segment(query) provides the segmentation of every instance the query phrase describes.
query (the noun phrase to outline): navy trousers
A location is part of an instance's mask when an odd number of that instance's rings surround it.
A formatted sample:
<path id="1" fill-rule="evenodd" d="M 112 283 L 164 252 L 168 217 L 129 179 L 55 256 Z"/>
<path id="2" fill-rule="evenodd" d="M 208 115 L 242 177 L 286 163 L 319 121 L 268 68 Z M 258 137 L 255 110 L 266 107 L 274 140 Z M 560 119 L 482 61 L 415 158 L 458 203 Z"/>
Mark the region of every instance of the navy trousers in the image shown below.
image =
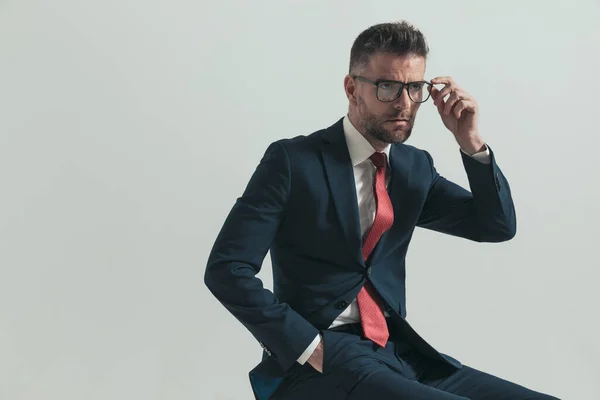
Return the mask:
<path id="1" fill-rule="evenodd" d="M 446 363 L 424 356 L 390 332 L 390 340 L 384 349 L 363 338 L 360 324 L 350 324 L 323 332 L 324 359 L 323 374 L 317 371 L 307 363 L 303 365 L 295 364 L 271 399 L 276 400 L 358 400 L 366 399 L 389 400 L 393 399 L 430 400 L 488 399 L 492 400 L 557 399 L 474 369 L 464 365 L 462 369 L 457 369 Z"/>

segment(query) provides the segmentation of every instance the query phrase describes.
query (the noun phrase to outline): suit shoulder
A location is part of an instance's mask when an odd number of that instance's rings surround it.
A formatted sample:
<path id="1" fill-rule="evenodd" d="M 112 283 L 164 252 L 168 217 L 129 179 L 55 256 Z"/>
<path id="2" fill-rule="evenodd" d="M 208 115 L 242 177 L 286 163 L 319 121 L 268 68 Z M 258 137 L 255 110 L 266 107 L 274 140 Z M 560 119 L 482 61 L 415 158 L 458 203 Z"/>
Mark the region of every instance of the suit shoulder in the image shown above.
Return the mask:
<path id="1" fill-rule="evenodd" d="M 399 144 L 394 146 L 400 146 L 406 154 L 410 155 L 413 159 L 414 159 L 421 160 L 419 159 L 427 160 L 431 158 L 431 156 L 428 151 L 425 150 L 412 145 L 404 144 Z"/>
<path id="2" fill-rule="evenodd" d="M 407 151 L 413 153 L 420 153 L 426 151 L 413 145 L 405 144 L 407 143 L 403 143 L 401 144 L 396 144 L 393 146 L 400 146 L 406 150 Z"/>
<path id="3" fill-rule="evenodd" d="M 280 138 L 269 144 L 271 145 L 278 144 L 284 147 L 288 151 L 292 151 L 305 149 L 310 148 L 314 148 L 317 144 L 321 142 L 323 135 L 327 129 L 325 128 L 306 134 L 300 134 L 295 136 L 284 138 Z"/>

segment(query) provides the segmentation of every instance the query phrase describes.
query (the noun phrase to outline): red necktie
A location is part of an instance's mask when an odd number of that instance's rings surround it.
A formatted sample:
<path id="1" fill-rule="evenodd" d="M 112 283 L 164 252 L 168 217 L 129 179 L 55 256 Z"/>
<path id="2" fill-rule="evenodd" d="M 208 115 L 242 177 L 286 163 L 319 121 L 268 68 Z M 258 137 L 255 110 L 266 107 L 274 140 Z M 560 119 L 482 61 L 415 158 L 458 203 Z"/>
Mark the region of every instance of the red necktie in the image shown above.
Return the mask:
<path id="1" fill-rule="evenodd" d="M 385 153 L 376 152 L 370 157 L 377 169 L 376 172 L 375 181 L 376 215 L 372 226 L 365 238 L 363 244 L 362 251 L 365 262 L 372 252 L 383 233 L 392 226 L 394 218 L 392 205 L 386 187 L 385 182 L 387 161 Z M 377 300 L 378 295 L 370 281 L 367 281 L 358 294 L 357 299 L 358 305 L 364 336 L 383 347 L 385 347 L 389 334 L 384 314 L 382 308 Z"/>

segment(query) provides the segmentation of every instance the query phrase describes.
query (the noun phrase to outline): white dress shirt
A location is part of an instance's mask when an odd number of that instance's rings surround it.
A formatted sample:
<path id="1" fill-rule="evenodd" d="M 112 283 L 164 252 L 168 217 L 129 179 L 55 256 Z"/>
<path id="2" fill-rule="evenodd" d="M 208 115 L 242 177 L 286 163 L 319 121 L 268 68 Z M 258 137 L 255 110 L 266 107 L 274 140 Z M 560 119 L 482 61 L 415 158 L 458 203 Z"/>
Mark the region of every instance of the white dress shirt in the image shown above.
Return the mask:
<path id="1" fill-rule="evenodd" d="M 343 119 L 343 128 L 353 168 L 357 195 L 361 237 L 364 236 L 374 221 L 376 210 L 376 204 L 374 190 L 374 182 L 376 167 L 369 158 L 376 151 L 363 135 L 355 128 L 347 116 Z M 349 323 L 355 323 L 360 322 L 360 318 L 357 301 L 355 298 L 350 304 L 333 322 L 329 328 Z M 297 361 L 301 364 L 305 363 L 318 345 L 321 338 L 318 334 Z M 485 150 L 470 156 L 483 163 L 489 164 L 491 159 L 487 145 Z M 389 168 L 390 143 L 383 150 L 387 157 Z M 390 173 L 386 177 L 386 187 L 390 182 Z"/>

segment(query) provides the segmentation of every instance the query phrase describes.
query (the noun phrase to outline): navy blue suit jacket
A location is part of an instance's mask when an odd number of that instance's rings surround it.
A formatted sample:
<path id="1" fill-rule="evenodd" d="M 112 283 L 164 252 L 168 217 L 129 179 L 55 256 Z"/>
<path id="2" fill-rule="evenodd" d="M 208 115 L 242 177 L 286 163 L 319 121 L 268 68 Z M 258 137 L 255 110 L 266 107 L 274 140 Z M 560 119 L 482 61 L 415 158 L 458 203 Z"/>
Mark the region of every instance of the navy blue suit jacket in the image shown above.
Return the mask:
<path id="1" fill-rule="evenodd" d="M 205 273 L 205 283 L 218 300 L 247 328 L 264 349 L 262 362 L 249 373 L 256 398 L 268 398 L 285 372 L 289 370 L 319 332 L 328 328 L 332 322 L 353 300 L 366 280 L 370 279 L 382 298 L 393 322 L 418 349 L 460 368 L 460 362 L 437 351 L 418 335 L 406 321 L 405 258 L 415 227 L 421 227 L 479 242 L 499 242 L 511 239 L 516 233 L 516 217 L 508 183 L 497 164 L 490 147 L 491 164 L 484 164 L 460 152 L 471 190 L 466 190 L 439 175 L 428 152 L 405 144 L 393 144 L 390 149 L 391 179 L 388 189 L 395 214 L 394 225 L 384 234 L 367 262 L 362 260 L 358 207 L 353 171 L 341 119 L 329 127 L 306 136 L 279 140 L 270 144 L 241 196 L 237 199 L 212 248 Z M 273 292 L 264 288 L 261 280 L 256 276 L 269 249 L 273 268 Z"/>

